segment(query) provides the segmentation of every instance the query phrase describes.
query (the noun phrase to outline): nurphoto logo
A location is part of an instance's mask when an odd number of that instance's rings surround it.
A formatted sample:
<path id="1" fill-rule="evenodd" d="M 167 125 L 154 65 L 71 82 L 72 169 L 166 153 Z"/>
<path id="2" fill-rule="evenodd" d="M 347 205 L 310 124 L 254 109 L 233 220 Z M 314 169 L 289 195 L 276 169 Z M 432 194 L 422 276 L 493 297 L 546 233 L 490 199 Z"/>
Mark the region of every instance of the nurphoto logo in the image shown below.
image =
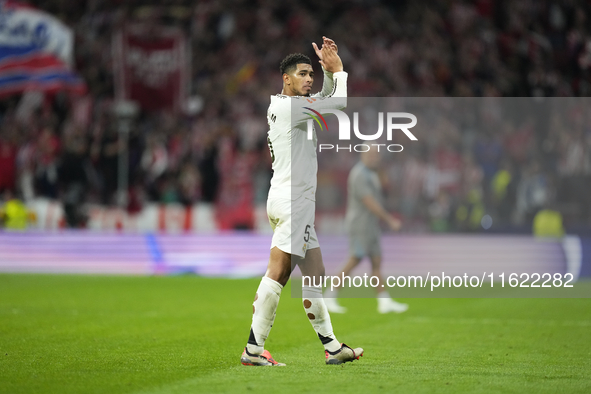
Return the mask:
<path id="1" fill-rule="evenodd" d="M 402 112 L 386 112 L 385 117 L 383 112 L 378 112 L 378 130 L 373 134 L 363 134 L 359 129 L 359 112 L 353 112 L 353 131 L 355 136 L 362 141 L 376 141 L 384 134 L 384 117 L 386 120 L 386 135 L 387 141 L 391 141 L 395 130 L 401 130 L 411 141 L 418 141 L 415 136 L 409 129 L 417 125 L 417 120 L 416 116 L 410 113 Z M 379 143 L 365 144 L 347 145 L 320 144 L 318 148 L 319 152 L 336 149 L 337 152 L 342 150 L 350 152 L 365 152 L 370 150 L 372 146 L 377 147 L 378 152 L 382 146 L 389 152 L 402 152 L 403 146 L 399 144 L 377 144 Z M 349 117 L 345 112 L 334 109 L 326 109 L 322 112 L 336 115 L 339 126 L 339 141 L 351 141 L 351 123 Z M 322 114 L 312 108 L 303 107 L 311 112 L 303 112 L 311 117 L 307 122 L 307 136 L 308 140 L 313 140 L 313 132 L 314 122 L 316 122 L 322 131 L 325 127 L 328 132 L 328 126 Z M 410 123 L 394 123 L 401 119 L 409 119 Z"/>

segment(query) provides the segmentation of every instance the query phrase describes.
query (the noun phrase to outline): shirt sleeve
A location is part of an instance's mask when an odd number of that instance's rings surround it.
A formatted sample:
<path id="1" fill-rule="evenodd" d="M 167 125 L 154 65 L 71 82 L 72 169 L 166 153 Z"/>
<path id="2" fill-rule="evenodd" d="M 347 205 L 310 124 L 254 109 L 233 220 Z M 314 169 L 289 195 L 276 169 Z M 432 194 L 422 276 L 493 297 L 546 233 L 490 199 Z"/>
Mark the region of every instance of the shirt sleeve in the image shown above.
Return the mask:
<path id="1" fill-rule="evenodd" d="M 326 97 L 330 95 L 333 89 L 334 85 L 333 73 L 328 71 L 322 67 L 323 73 L 323 75 L 324 73 L 322 90 L 315 94 L 311 96 L 313 97 Z"/>
<path id="2" fill-rule="evenodd" d="M 348 74 L 344 71 L 333 73 L 333 84 L 331 92 L 326 96 L 322 97 L 318 96 L 313 96 L 307 97 L 301 96 L 293 97 L 291 104 L 291 120 L 293 125 L 305 123 L 310 117 L 310 112 L 317 112 L 321 114 L 330 113 L 325 111 L 335 109 L 340 110 L 345 108 L 347 104 L 347 80 Z"/>

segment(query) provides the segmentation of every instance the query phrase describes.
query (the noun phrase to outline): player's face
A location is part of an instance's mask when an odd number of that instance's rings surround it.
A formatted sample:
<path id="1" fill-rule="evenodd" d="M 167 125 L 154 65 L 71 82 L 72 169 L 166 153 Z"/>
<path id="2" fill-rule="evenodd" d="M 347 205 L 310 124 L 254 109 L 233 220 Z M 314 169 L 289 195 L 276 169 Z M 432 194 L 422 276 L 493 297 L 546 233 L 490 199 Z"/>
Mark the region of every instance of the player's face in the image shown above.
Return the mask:
<path id="1" fill-rule="evenodd" d="M 310 95 L 312 89 L 312 85 L 314 80 L 314 72 L 310 64 L 298 64 L 295 72 L 290 75 L 291 87 L 292 91 L 296 94 L 300 96 L 306 96 Z"/>

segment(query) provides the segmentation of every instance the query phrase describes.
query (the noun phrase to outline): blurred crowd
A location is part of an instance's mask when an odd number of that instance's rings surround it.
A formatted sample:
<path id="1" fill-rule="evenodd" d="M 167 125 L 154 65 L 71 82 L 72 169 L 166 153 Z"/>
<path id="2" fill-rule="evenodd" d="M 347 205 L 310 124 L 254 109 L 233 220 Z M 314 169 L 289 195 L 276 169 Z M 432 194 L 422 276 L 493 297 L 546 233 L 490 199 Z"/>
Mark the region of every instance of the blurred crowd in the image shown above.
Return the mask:
<path id="1" fill-rule="evenodd" d="M 335 40 L 349 76 L 349 95 L 361 97 L 567 97 L 591 96 L 591 4 L 582 1 L 520 0 L 357 1 L 341 0 L 326 2 L 261 0 L 257 1 L 223 0 L 201 1 L 167 0 L 148 2 L 141 0 L 37 0 L 29 3 L 55 15 L 75 30 L 75 65 L 90 89 L 85 97 L 71 97 L 64 93 L 48 96 L 31 93 L 0 101 L 0 190 L 6 193 L 3 198 L 18 193 L 25 201 L 39 196 L 63 201 L 70 227 L 84 226 L 84 215 L 77 211 L 81 203 L 116 204 L 118 158 L 121 151 L 128 150 L 130 177 L 127 210 L 137 213 L 146 201 L 188 204 L 204 202 L 241 210 L 264 203 L 271 176 L 270 157 L 266 144 L 268 96 L 281 92 L 280 61 L 288 53 L 301 52 L 315 58 L 311 42 L 319 42 L 323 34 Z M 539 131 L 537 122 L 496 132 L 484 127 L 448 130 L 446 136 L 386 162 L 383 169 L 389 208 L 405 217 L 411 231 L 479 231 L 487 227 L 483 218 L 488 214 L 502 227 L 530 226 L 536 211 L 550 207 L 563 213 L 567 225 L 591 227 L 591 212 L 584 196 L 589 194 L 591 171 L 591 123 L 584 110 L 578 118 L 552 132 Z M 180 114 L 142 113 L 134 123 L 128 143 L 119 139 L 117 118 L 113 115 L 114 82 L 111 43 L 113 34 L 124 25 L 132 22 L 178 26 L 190 37 L 192 61 L 191 93 L 193 109 Z M 319 212 L 332 210 L 340 199 L 329 196 L 345 193 L 340 171 L 321 168 L 319 176 Z M 329 195 L 322 204 L 322 191 Z"/>

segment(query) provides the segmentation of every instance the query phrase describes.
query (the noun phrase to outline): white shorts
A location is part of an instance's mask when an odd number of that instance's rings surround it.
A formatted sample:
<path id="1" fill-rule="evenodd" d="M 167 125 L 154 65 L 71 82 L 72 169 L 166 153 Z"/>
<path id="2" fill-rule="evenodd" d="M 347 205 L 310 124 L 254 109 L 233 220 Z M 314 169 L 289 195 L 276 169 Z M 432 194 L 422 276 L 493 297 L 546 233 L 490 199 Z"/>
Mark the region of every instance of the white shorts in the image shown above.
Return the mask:
<path id="1" fill-rule="evenodd" d="M 276 247 L 285 252 L 294 255 L 304 258 L 307 250 L 311 249 L 318 248 L 319 244 L 315 230 L 314 224 L 315 214 L 315 202 L 311 200 L 301 197 L 296 200 L 272 197 L 267 200 L 267 212 L 270 224 L 274 232 L 271 245 L 271 248 Z"/>

